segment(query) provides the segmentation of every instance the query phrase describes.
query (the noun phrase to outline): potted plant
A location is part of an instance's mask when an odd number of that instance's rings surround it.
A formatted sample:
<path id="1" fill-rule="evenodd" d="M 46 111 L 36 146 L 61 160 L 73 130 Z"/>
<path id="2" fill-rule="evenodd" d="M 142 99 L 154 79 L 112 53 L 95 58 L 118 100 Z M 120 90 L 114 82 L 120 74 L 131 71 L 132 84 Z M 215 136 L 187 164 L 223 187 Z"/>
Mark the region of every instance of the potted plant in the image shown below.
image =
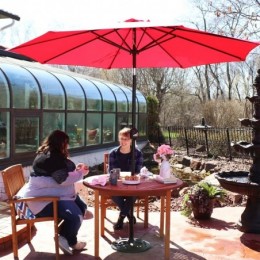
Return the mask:
<path id="1" fill-rule="evenodd" d="M 221 201 L 223 200 L 226 194 L 225 190 L 221 188 L 211 184 L 205 181 L 202 181 L 192 186 L 184 196 L 183 199 L 181 214 L 188 217 L 191 217 L 192 213 L 195 219 L 208 219 L 210 218 L 213 211 L 214 205 L 214 204 L 216 200 Z"/>

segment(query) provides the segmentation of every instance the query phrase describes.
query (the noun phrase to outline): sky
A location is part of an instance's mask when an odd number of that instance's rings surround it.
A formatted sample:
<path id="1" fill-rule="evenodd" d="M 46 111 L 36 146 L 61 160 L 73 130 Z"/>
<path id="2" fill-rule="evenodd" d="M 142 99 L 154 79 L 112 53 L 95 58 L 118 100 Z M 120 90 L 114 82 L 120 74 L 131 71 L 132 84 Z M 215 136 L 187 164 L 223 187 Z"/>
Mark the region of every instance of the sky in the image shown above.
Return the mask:
<path id="1" fill-rule="evenodd" d="M 152 22 L 165 23 L 169 25 L 179 25 L 188 16 L 190 8 L 189 0 L 45 0 L 41 1 L 37 0 L 0 0 L 0 9 L 19 16 L 21 19 L 15 22 L 15 25 L 4 30 L 0 30 L 0 45 L 10 48 L 34 38 L 50 30 L 75 30 L 91 28 L 100 28 L 100 26 L 119 22 L 130 18 L 134 18 L 142 20 L 149 20 Z M 10 23 L 10 19 L 0 19 L 0 28 Z"/>

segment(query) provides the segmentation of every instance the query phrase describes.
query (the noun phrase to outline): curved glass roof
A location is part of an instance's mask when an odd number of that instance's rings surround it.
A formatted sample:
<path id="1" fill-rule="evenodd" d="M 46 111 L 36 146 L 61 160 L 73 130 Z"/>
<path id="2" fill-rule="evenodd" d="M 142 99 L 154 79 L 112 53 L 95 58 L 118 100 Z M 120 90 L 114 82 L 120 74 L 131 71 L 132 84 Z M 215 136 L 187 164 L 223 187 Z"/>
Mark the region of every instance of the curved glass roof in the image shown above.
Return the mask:
<path id="1" fill-rule="evenodd" d="M 15 108 L 21 108 L 25 109 L 34 108 L 40 108 L 40 93 L 38 85 L 35 79 L 28 70 L 25 69 L 21 67 L 10 64 L 1 64 L 1 67 L 4 72 L 7 76 L 9 80 L 12 87 L 12 107 Z"/>
<path id="2" fill-rule="evenodd" d="M 1 70 L 0 73 L 0 108 L 9 108 L 10 106 L 10 98 L 8 86 L 7 82 Z"/>
<path id="3" fill-rule="evenodd" d="M 101 91 L 101 93 L 103 101 L 103 111 L 106 112 L 112 112 L 116 111 L 115 100 L 115 96 L 111 89 L 105 84 L 102 82 L 97 80 L 96 82 L 95 80 L 95 84 Z"/>
<path id="4" fill-rule="evenodd" d="M 57 78 L 50 73 L 46 71 L 38 69 L 32 68 L 28 68 L 29 71 L 34 74 L 38 81 L 40 85 L 42 91 L 43 101 L 43 109 L 51 109 L 64 110 L 65 108 L 65 93 L 60 83 Z"/>
<path id="5" fill-rule="evenodd" d="M 138 112 L 139 110 L 139 113 L 145 113 L 147 112 L 146 101 L 145 97 L 144 97 L 140 91 L 136 90 L 136 95 L 138 102 L 139 108 Z"/>
<path id="6" fill-rule="evenodd" d="M 128 112 L 128 102 L 126 94 L 124 93 L 122 89 L 115 85 L 110 83 L 106 83 L 107 86 L 112 89 L 112 90 L 116 97 L 117 105 L 117 112 Z"/>
<path id="7" fill-rule="evenodd" d="M 48 110 L 62 110 L 66 109 L 71 110 L 83 111 L 87 108 L 87 111 L 122 112 L 131 112 L 132 108 L 132 93 L 131 88 L 121 85 L 112 83 L 78 74 L 53 67 L 32 62 L 18 60 L 6 57 L 0 57 L 0 69 L 4 74 L 0 73 L 0 108 L 10 108 L 10 103 L 13 108 L 27 109 L 31 108 L 36 109 L 42 108 Z M 146 100 L 142 93 L 137 90 L 136 107 L 138 112 L 146 113 Z M 11 90 L 9 90 L 8 83 L 4 75 L 6 75 L 10 83 Z M 12 93 L 12 98 L 9 94 Z"/>
<path id="8" fill-rule="evenodd" d="M 53 73 L 61 82 L 63 86 L 65 89 L 67 97 L 67 109 L 70 110 L 85 110 L 85 96 L 83 90 L 77 81 L 73 78 L 67 75 L 55 73 Z"/>
<path id="9" fill-rule="evenodd" d="M 102 107 L 102 98 L 100 92 L 95 84 L 89 80 L 85 79 L 86 78 L 74 77 L 80 84 L 84 90 L 86 95 L 87 101 L 87 111 L 101 111 Z"/>

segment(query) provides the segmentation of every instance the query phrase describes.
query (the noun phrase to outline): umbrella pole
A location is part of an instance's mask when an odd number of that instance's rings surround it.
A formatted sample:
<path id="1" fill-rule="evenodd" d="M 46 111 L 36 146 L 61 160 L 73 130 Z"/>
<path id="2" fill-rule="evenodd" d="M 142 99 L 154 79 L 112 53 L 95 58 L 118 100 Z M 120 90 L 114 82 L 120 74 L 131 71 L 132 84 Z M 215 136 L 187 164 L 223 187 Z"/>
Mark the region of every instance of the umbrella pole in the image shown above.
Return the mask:
<path id="1" fill-rule="evenodd" d="M 129 214 L 130 214 L 129 225 L 129 238 L 121 238 L 112 243 L 112 245 L 111 245 L 113 249 L 121 252 L 130 253 L 136 253 L 145 251 L 151 248 L 151 247 L 150 243 L 144 240 L 136 238 L 134 238 L 134 221 L 133 214 L 134 202 L 133 200 Z M 135 173 L 135 152 L 136 140 L 138 133 L 137 129 L 135 127 L 135 103 L 136 97 L 135 99 L 136 93 L 136 76 L 134 72 L 133 77 L 133 92 L 132 109 L 133 107 L 132 116 L 132 128 L 130 132 L 131 137 L 132 141 L 131 156 L 131 175 L 133 176 Z"/>
<path id="2" fill-rule="evenodd" d="M 140 239 L 134 238 L 134 226 L 133 213 L 134 203 L 133 201 L 129 214 L 130 214 L 129 227 L 129 237 L 127 240 L 126 238 L 120 239 L 112 243 L 112 248 L 118 251 L 129 253 L 143 252 L 151 248 L 151 247 L 150 243 L 144 240 Z M 138 130 L 136 128 L 136 72 L 136 56 L 137 52 L 136 45 L 136 31 L 134 27 L 133 32 L 133 50 L 132 54 L 133 60 L 133 75 L 132 98 L 132 123 L 131 136 L 132 140 L 131 157 L 131 176 L 135 176 L 135 153 L 136 139 L 138 134 Z"/>
<path id="3" fill-rule="evenodd" d="M 132 140 L 131 157 L 132 155 L 131 162 L 131 176 L 134 176 L 135 174 L 135 153 L 136 139 L 138 132 L 135 134 L 134 134 L 136 127 L 136 54 L 134 50 L 133 57 L 133 77 L 132 96 Z M 130 244 L 134 242 L 134 233 L 133 212 L 134 204 L 133 202 L 130 211 L 129 234 L 129 242 Z"/>

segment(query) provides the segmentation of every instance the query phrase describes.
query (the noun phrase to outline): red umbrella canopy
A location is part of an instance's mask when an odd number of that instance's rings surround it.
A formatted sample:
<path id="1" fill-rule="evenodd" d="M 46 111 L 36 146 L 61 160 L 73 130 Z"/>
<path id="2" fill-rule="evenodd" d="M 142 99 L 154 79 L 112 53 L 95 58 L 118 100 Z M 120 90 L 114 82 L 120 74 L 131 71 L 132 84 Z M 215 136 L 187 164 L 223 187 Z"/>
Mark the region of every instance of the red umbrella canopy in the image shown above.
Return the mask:
<path id="1" fill-rule="evenodd" d="M 227 37 L 181 26 L 163 25 L 155 24 L 134 19 L 130 19 L 124 22 L 119 23 L 114 26 L 76 31 L 70 31 L 48 32 L 32 40 L 9 50 L 29 57 L 41 63 L 84 66 L 102 68 L 134 68 L 165 67 L 177 67 L 184 68 L 214 63 L 237 61 L 243 61 L 251 50 L 260 44 L 260 43 L 253 42 Z M 133 70 L 132 107 L 132 121 L 133 133 L 135 128 L 136 96 L 136 79 L 135 70 Z M 132 149 L 132 176 L 134 173 L 134 149 Z M 133 147 L 135 147 L 133 139 Z"/>
<path id="2" fill-rule="evenodd" d="M 76 31 L 66 31 L 48 32 L 30 41 L 11 49 L 11 51 L 28 56 L 41 63 L 74 65 L 103 68 L 126 68 L 173 67 L 187 68 L 188 67 L 214 63 L 237 61 L 241 61 L 245 60 L 248 53 L 260 44 L 259 42 L 254 42 L 223 36 L 181 26 L 173 26 L 155 25 L 149 22 L 141 22 L 134 19 L 130 19 L 125 22 L 119 23 L 114 27 L 101 29 L 92 29 Z"/>

